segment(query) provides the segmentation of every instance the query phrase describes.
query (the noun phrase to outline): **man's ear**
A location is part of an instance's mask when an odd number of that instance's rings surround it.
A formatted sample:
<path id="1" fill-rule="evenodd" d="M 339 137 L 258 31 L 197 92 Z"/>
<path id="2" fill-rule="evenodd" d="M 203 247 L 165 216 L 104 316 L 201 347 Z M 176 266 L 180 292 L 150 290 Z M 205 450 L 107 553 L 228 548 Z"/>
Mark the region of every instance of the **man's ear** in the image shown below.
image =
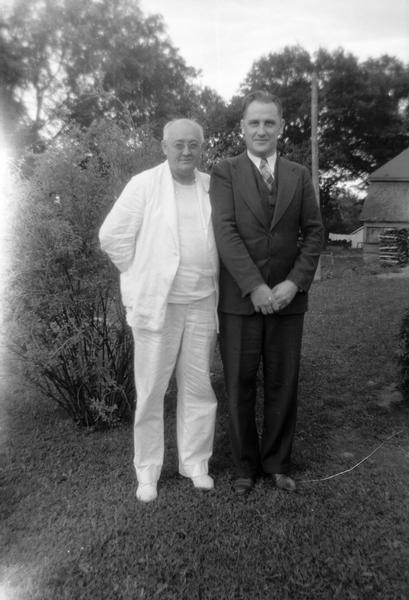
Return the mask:
<path id="1" fill-rule="evenodd" d="M 161 142 L 161 148 L 164 154 L 167 155 L 167 149 L 166 142 L 167 141 L 163 140 Z"/>
<path id="2" fill-rule="evenodd" d="M 285 124 L 285 123 L 284 119 L 281 119 L 281 126 L 279 135 L 282 135 L 284 130 Z"/>
<path id="3" fill-rule="evenodd" d="M 244 128 L 243 119 L 240 120 L 240 125 L 241 133 L 244 134 Z"/>

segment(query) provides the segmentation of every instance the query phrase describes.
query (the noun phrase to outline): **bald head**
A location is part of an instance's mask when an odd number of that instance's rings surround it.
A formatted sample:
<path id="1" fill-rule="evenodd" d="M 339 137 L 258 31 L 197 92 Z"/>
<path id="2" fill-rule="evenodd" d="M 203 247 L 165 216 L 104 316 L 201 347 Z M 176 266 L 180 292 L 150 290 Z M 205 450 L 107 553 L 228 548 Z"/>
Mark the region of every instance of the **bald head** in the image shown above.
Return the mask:
<path id="1" fill-rule="evenodd" d="M 174 135 L 175 130 L 177 131 L 181 129 L 185 130 L 190 129 L 196 130 L 196 134 L 197 134 L 201 144 L 204 142 L 204 138 L 203 129 L 198 123 L 190 119 L 180 118 L 167 122 L 163 129 L 163 141 L 167 141 L 170 135 Z"/>
<path id="2" fill-rule="evenodd" d="M 203 131 L 202 127 L 197 123 L 189 119 L 176 119 L 166 124 L 163 131 L 162 149 L 168 160 L 170 169 L 174 178 L 181 183 L 188 184 L 194 182 L 194 171 L 198 166 L 200 162 L 202 145 L 204 140 Z"/>

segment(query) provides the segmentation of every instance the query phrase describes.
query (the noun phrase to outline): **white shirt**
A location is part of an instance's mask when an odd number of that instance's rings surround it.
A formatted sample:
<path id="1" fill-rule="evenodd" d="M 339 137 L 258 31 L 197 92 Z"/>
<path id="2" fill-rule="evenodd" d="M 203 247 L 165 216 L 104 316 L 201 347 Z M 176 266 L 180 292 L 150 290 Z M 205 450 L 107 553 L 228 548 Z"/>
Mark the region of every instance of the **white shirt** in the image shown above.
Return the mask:
<path id="1" fill-rule="evenodd" d="M 275 153 L 268 157 L 266 157 L 266 159 L 269 167 L 274 178 L 275 167 L 277 156 L 277 152 L 273 152 Z M 260 170 L 260 165 L 262 158 L 254 155 L 247 150 L 247 154 L 250 160 L 254 163 L 258 170 Z"/>
<path id="2" fill-rule="evenodd" d="M 214 258 L 209 247 L 198 200 L 195 184 L 185 185 L 174 180 L 180 254 L 180 262 L 168 298 L 168 302 L 175 303 L 186 303 L 206 297 L 215 291 L 214 271 L 213 264 Z"/>

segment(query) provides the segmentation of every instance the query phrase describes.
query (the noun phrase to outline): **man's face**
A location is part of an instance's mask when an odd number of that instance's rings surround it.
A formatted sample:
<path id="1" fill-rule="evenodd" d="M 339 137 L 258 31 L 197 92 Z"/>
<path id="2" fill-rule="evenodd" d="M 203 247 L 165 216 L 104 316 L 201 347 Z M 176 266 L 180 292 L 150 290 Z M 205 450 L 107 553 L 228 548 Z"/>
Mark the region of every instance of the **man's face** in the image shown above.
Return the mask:
<path id="1" fill-rule="evenodd" d="M 276 150 L 278 137 L 282 133 L 284 123 L 277 106 L 273 103 L 263 103 L 255 100 L 248 106 L 245 114 L 241 122 L 241 126 L 247 148 L 254 156 L 267 157 L 273 154 Z"/>
<path id="2" fill-rule="evenodd" d="M 194 169 L 199 166 L 201 156 L 202 142 L 199 128 L 193 123 L 182 120 L 174 122 L 170 127 L 167 134 L 167 139 L 162 142 L 162 148 L 168 160 L 173 177 L 178 181 L 185 183 L 191 183 L 194 177 Z"/>

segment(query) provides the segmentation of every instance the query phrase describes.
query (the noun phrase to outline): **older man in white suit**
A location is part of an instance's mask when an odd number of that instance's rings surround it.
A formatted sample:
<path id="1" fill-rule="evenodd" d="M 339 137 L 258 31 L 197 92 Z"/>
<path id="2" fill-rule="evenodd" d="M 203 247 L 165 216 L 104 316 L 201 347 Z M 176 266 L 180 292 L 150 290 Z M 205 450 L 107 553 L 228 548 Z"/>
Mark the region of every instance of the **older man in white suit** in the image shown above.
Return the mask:
<path id="1" fill-rule="evenodd" d="M 200 125 L 188 119 L 178 119 L 167 124 L 164 129 L 162 147 L 167 160 L 158 166 L 134 176 L 126 186 L 102 225 L 100 232 L 100 245 L 120 271 L 121 293 L 134 339 L 134 369 L 137 398 L 134 425 L 134 463 L 138 484 L 136 495 L 141 502 L 155 501 L 164 455 L 163 399 L 171 376 L 175 369 L 177 386 L 177 437 L 179 473 L 191 479 L 195 488 L 210 490 L 215 483 L 208 473 L 208 463 L 212 453 L 217 402 L 210 381 L 210 366 L 216 340 L 218 261 L 211 221 L 211 212 L 208 194 L 209 176 L 197 170 L 203 142 L 203 131 Z"/>

